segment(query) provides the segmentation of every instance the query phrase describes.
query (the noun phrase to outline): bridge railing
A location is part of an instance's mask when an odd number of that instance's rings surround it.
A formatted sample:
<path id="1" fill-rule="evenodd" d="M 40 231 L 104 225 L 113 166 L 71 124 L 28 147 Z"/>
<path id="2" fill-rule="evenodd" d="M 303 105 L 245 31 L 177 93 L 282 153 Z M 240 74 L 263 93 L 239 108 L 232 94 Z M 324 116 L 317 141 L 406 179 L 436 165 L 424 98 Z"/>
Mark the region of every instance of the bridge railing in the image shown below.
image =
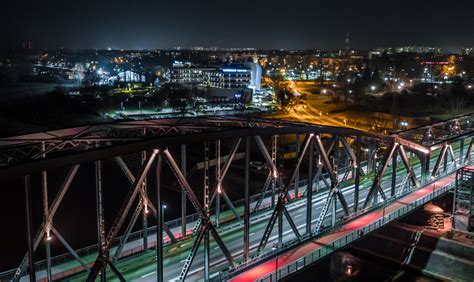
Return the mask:
<path id="1" fill-rule="evenodd" d="M 258 281 L 262 282 L 277 281 L 302 269 L 322 259 L 336 250 L 346 246 L 350 243 L 357 240 L 378 229 L 386 224 L 407 214 L 422 205 L 444 194 L 455 187 L 455 183 L 451 183 L 443 187 L 430 193 L 422 198 L 407 204 L 393 212 L 386 215 L 371 223 L 370 224 L 355 230 L 340 238 L 306 255 L 302 258 L 280 268 L 277 265 L 278 256 L 275 262 L 275 273 L 271 273 Z"/>

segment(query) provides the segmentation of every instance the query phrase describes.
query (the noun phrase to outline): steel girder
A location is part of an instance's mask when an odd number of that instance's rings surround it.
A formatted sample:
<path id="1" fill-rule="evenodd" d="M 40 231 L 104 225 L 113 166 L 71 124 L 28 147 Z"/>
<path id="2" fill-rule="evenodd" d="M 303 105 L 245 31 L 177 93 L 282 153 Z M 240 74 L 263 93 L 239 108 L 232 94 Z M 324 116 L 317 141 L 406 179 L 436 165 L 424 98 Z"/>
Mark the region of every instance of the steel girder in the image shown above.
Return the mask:
<path id="1" fill-rule="evenodd" d="M 132 185 L 134 184 L 136 179 L 135 177 L 123 159 L 124 158 L 118 157 L 113 158 L 127 177 Z M 157 215 L 157 209 L 153 204 L 149 198 L 147 193 L 142 189 L 140 189 L 139 192 L 141 196 L 142 197 L 138 200 L 143 202 L 143 207 L 139 209 L 142 210 L 144 207 L 144 202 L 146 202 L 147 206 L 152 212 L 156 219 Z M 177 240 L 166 224 L 163 227 L 165 232 L 166 232 L 172 242 L 176 242 Z M 140 204 L 136 206 L 138 210 L 138 207 Z"/>
<path id="2" fill-rule="evenodd" d="M 215 138 L 221 137 L 220 134 L 222 133 L 222 136 L 242 136 L 243 132 L 245 132 L 240 130 L 245 130 L 249 135 L 256 134 L 259 130 L 263 130 L 262 136 L 272 135 L 273 132 L 278 132 L 284 134 L 293 132 L 289 127 L 283 126 L 275 129 L 269 126 L 267 127 L 256 127 L 232 129 L 228 129 L 228 132 L 219 132 L 210 131 L 211 136 L 210 139 Z M 90 139 L 86 141 L 90 143 L 91 150 L 86 152 L 79 151 L 71 155 L 71 159 L 67 159 L 66 163 L 76 158 L 84 153 L 87 154 L 94 152 L 102 156 L 104 156 L 108 154 L 112 155 L 118 152 L 122 151 L 122 144 L 113 143 L 118 140 L 116 139 L 113 141 L 111 146 L 107 146 L 104 148 L 92 148 L 97 139 Z M 349 132 L 344 132 L 341 137 L 339 137 L 340 143 L 341 141 L 351 159 L 354 164 L 354 154 L 351 150 L 347 150 L 349 144 L 345 138 L 344 140 L 344 136 L 347 137 L 354 138 L 354 136 L 360 137 L 361 136 L 365 136 L 365 134 L 361 134 L 357 135 L 350 135 Z M 61 160 L 59 161 L 61 162 L 66 160 L 61 156 L 54 155 L 55 150 L 59 150 L 59 147 L 57 147 L 53 150 L 49 150 L 47 154 L 51 153 L 52 157 L 50 158 L 39 158 L 33 162 L 36 164 L 41 164 L 43 165 L 47 163 L 45 161 Z M 196 132 L 195 130 L 194 134 L 189 134 L 194 138 L 192 142 L 195 140 L 206 140 L 202 132 Z M 146 196 L 142 196 L 145 194 L 141 188 L 138 192 L 141 196 L 142 195 L 141 199 L 145 200 L 152 210 L 156 210 Z M 170 137 L 182 137 L 180 136 L 172 136 L 164 135 L 158 138 L 164 139 L 163 143 L 171 142 L 172 138 Z M 141 144 L 139 145 L 142 146 L 142 142 L 146 142 L 143 140 L 133 139 L 131 147 L 138 148 L 137 142 Z M 289 223 L 291 228 L 297 231 L 296 228 L 291 226 L 292 224 L 291 217 L 287 216 L 288 212 L 283 208 L 280 213 L 290 218 Z M 381 142 L 388 143 L 392 142 L 396 140 L 400 140 L 398 137 L 396 138 L 387 138 L 381 139 Z M 307 133 L 309 129 L 302 127 L 297 127 L 294 132 Z M 3 167 L 8 169 L 2 171 L 7 171 L 11 168 L 14 168 L 13 172 L 18 168 L 15 164 L 14 166 Z M 470 152 L 472 145 L 468 147 L 468 151 L 465 158 L 470 157 Z M 35 157 L 36 155 L 45 154 L 46 150 L 36 152 Z M 413 180 L 417 178 L 413 176 L 412 171 L 408 170 L 409 173 Z M 276 167 L 274 164 L 273 157 L 270 157 L 271 162 L 276 171 Z M 410 142 L 400 142 L 400 146 L 402 143 L 410 146 Z M 107 151 L 112 148 L 117 149 L 117 151 L 112 154 L 113 150 Z M 227 161 L 223 168 L 230 166 L 231 159 L 227 166 Z M 356 155 L 355 158 L 356 163 L 361 161 L 359 159 Z M 98 160 L 102 158 L 97 158 L 93 157 L 95 158 L 90 158 L 90 160 Z M 447 153 L 448 151 L 451 155 L 453 154 L 452 149 L 450 151 L 448 147 Z M 334 148 L 335 145 L 330 144 L 329 149 Z M 86 157 L 82 162 L 86 162 L 89 157 Z M 402 161 L 406 164 L 407 162 L 402 157 Z M 192 143 L 188 140 L 182 143 Z M 106 142 L 111 142 L 110 139 L 102 139 L 108 141 Z M 60 165 L 54 164 L 53 167 L 56 167 Z M 357 168 L 360 168 L 360 162 L 357 166 Z M 106 261 L 105 263 L 110 265 L 111 263 Z M 50 206 L 54 207 L 54 203 Z M 152 140 L 145 140 L 148 142 Z M 38 171 L 44 171 L 42 170 L 35 170 Z M 120 142 L 126 142 L 121 140 Z M 265 158 L 267 162 L 268 158 Z M 42 168 L 47 167 L 46 165 Z M 357 131 L 352 131 L 353 133 Z M 152 142 L 157 142 L 156 140 Z M 136 152 L 134 148 L 133 151 Z M 105 152 L 104 155 L 101 154 Z M 130 149 L 126 149 L 127 151 Z M 323 162 L 326 163 L 326 161 Z M 79 167 L 79 165 L 76 166 Z M 291 183 L 288 184 L 291 185 Z"/>
<path id="3" fill-rule="evenodd" d="M 398 143 L 394 143 L 385 155 L 382 161 L 382 165 L 381 165 L 376 173 L 374 181 L 368 193 L 363 207 L 366 208 L 369 204 L 376 196 L 379 192 L 385 202 L 387 198 L 380 185 L 381 181 L 384 176 L 388 166 L 391 161 L 393 162 L 393 157 L 398 153 L 407 171 L 407 176 L 411 181 L 414 186 L 419 184 L 418 180 L 411 164 L 406 154 L 404 146 Z M 394 187 L 391 193 L 394 193 Z"/>
<path id="4" fill-rule="evenodd" d="M 212 204 L 218 193 L 222 195 L 226 202 L 233 212 L 237 219 L 241 219 L 235 208 L 233 204 L 230 200 L 226 193 L 224 188 L 222 187 L 222 183 L 226 175 L 231 164 L 234 159 L 238 149 L 242 140 L 240 137 L 234 143 L 222 169 L 220 169 L 220 158 L 217 158 L 218 167 L 217 165 L 215 170 L 219 169 L 219 172 L 215 174 L 218 175 L 216 182 L 213 188 L 213 192 L 210 201 L 211 205 Z"/>
<path id="5" fill-rule="evenodd" d="M 339 181 L 337 176 L 337 172 L 334 168 L 329 159 L 327 152 L 332 151 L 330 146 L 327 151 L 324 148 L 321 139 L 318 134 L 315 139 L 315 144 L 318 154 L 322 161 L 322 167 L 324 167 L 329 175 L 331 180 L 330 189 L 327 196 L 326 200 L 321 211 L 315 226 L 313 233 L 318 233 L 323 223 L 327 213 L 329 207 L 331 202 L 335 210 L 336 201 L 336 197 L 338 198 L 341 204 L 345 214 L 347 216 L 351 213 L 344 197 L 338 186 Z M 333 217 L 335 217 L 335 214 L 333 210 Z M 334 142 L 337 147 L 337 143 L 339 142 Z M 337 156 L 335 156 L 336 161 L 337 163 Z"/>
<path id="6" fill-rule="evenodd" d="M 308 148 L 311 144 L 314 134 L 310 133 L 305 138 L 303 142 L 304 146 L 299 155 L 297 161 L 297 163 L 290 178 L 283 188 L 280 192 L 277 202 L 276 206 L 273 211 L 269 221 L 265 229 L 264 233 L 257 249 L 257 254 L 259 254 L 265 247 L 267 243 L 276 221 L 279 217 L 279 241 L 281 241 L 282 234 L 282 214 L 284 214 L 288 221 L 293 231 L 298 238 L 300 235 L 290 215 L 286 209 L 285 205 L 288 198 L 288 191 L 296 176 L 300 166 Z M 262 139 L 256 138 L 257 141 Z"/>
<path id="7" fill-rule="evenodd" d="M 161 148 L 178 144 L 188 144 L 221 139 L 236 138 L 259 135 L 263 136 L 285 134 L 305 133 L 315 132 L 345 136 L 364 135 L 383 140 L 390 140 L 394 138 L 370 133 L 365 133 L 354 129 L 322 126 L 297 123 L 270 121 L 265 120 L 253 122 L 253 126 L 249 126 L 240 120 L 226 126 L 221 123 L 206 124 L 205 126 L 192 126 L 185 124 L 172 124 L 177 131 L 165 131 L 160 134 L 155 134 L 149 123 L 127 125 L 115 126 L 113 130 L 126 131 L 131 127 L 134 133 L 139 135 L 132 138 L 113 137 L 107 136 L 110 125 L 96 126 L 96 131 L 89 131 L 83 128 L 68 129 L 57 132 L 51 132 L 8 138 L 0 139 L 0 178 L 5 178 L 35 172 L 45 171 L 63 166 L 110 158 L 131 153 L 144 151 L 153 148 Z M 41 149 L 41 143 L 45 141 L 48 154 L 46 158 L 34 158 L 45 153 Z M 78 133 L 85 134 L 84 131 L 91 135 L 84 137 Z M 99 141 L 100 149 L 94 146 Z M 146 136 L 144 132 L 143 127 L 147 127 Z M 64 147 L 67 143 L 69 150 Z M 54 150 L 47 149 L 54 146 Z"/>
<path id="8" fill-rule="evenodd" d="M 388 166 L 389 162 L 392 158 L 399 145 L 400 144 L 393 144 L 390 148 L 388 152 L 384 157 L 382 164 L 383 164 L 377 172 L 373 183 L 369 191 L 365 202 L 363 208 L 366 208 L 369 202 L 374 198 L 376 193 L 380 192 L 384 200 L 386 198 L 380 186 L 380 183 L 385 172 Z"/>
<path id="9" fill-rule="evenodd" d="M 34 251 L 37 249 L 46 232 L 46 227 L 47 223 L 52 221 L 59 207 L 77 172 L 80 166 L 81 165 L 76 165 L 71 168 L 67 174 L 54 199 L 49 208 L 48 217 L 44 219 L 33 240 Z M 26 269 L 26 266 L 28 262 L 28 253 L 26 253 L 23 258 L 12 279 L 12 281 L 19 281 L 19 280 Z M 50 224 L 50 229 L 52 226 Z"/>
<path id="10" fill-rule="evenodd" d="M 205 232 L 209 231 L 226 258 L 233 267 L 233 258 L 231 254 L 228 250 L 220 236 L 217 231 L 214 227 L 210 219 L 209 215 L 204 208 L 200 205 L 197 197 L 185 178 L 184 177 L 180 169 L 174 160 L 174 159 L 168 150 L 164 150 L 163 153 L 171 169 L 179 183 L 181 187 L 186 193 L 191 203 L 198 214 L 202 223 L 199 232 Z M 184 270 L 184 267 L 182 273 L 187 273 L 188 270 Z M 187 267 L 191 266 L 189 264 Z"/>
<path id="11" fill-rule="evenodd" d="M 121 228 L 130 209 L 137 195 L 141 189 L 142 184 L 151 166 L 159 151 L 154 149 L 152 153 L 148 158 L 146 165 L 141 168 L 138 179 L 136 177 L 133 187 L 128 194 L 125 199 L 120 210 L 113 223 L 102 245 L 101 249 L 97 258 L 95 261 L 87 278 L 87 281 L 94 281 L 100 271 L 105 271 L 105 265 L 113 265 L 108 256 L 108 253 L 111 247 L 113 241 L 116 237 Z"/>

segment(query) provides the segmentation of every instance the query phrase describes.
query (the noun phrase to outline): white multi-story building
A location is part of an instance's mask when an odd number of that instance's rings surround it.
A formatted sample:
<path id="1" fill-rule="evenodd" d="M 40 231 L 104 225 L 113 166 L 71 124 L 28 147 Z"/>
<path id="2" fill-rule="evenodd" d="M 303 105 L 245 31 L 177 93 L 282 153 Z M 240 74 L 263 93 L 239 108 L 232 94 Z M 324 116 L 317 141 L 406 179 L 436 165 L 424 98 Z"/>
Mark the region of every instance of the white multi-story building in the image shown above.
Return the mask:
<path id="1" fill-rule="evenodd" d="M 262 70 L 259 64 L 253 63 L 244 63 L 242 64 L 234 64 L 211 68 L 203 68 L 186 65 L 181 65 L 171 68 L 169 72 L 169 79 L 171 83 L 188 84 L 196 84 L 214 88 L 229 89 L 245 89 L 249 88 L 255 91 L 260 89 Z"/>

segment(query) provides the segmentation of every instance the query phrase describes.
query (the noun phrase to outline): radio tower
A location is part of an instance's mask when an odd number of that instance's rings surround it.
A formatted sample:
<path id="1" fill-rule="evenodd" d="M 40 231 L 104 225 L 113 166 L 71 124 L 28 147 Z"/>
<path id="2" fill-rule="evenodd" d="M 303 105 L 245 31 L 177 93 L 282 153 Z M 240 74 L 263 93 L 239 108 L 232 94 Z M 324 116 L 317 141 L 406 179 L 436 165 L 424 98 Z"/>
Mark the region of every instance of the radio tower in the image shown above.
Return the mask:
<path id="1" fill-rule="evenodd" d="M 346 33 L 345 43 L 346 55 L 349 55 L 350 49 L 350 38 L 349 33 Z"/>

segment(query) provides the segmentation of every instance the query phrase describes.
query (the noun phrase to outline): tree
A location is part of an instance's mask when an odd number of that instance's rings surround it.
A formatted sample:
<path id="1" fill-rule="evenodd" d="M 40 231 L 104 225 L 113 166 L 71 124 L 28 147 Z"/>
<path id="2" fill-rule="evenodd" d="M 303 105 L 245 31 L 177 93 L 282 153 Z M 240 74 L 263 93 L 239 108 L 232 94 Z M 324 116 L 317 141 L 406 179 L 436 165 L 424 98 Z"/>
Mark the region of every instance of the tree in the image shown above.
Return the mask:
<path id="1" fill-rule="evenodd" d="M 270 77 L 272 87 L 279 105 L 283 107 L 289 104 L 290 104 L 290 102 L 294 97 L 294 96 L 286 81 L 284 81 L 283 77 L 280 75 L 274 75 Z"/>
<path id="2" fill-rule="evenodd" d="M 460 78 L 456 78 L 453 83 L 451 92 L 448 98 L 450 102 L 452 111 L 456 116 L 467 104 L 467 90 L 466 92 L 463 82 L 464 81 Z"/>
<path id="3" fill-rule="evenodd" d="M 177 110 L 184 116 L 186 112 L 186 109 L 190 100 L 191 96 L 192 95 L 190 90 L 186 88 L 180 87 L 170 86 L 170 90 L 168 100 L 170 105 L 173 109 Z"/>

